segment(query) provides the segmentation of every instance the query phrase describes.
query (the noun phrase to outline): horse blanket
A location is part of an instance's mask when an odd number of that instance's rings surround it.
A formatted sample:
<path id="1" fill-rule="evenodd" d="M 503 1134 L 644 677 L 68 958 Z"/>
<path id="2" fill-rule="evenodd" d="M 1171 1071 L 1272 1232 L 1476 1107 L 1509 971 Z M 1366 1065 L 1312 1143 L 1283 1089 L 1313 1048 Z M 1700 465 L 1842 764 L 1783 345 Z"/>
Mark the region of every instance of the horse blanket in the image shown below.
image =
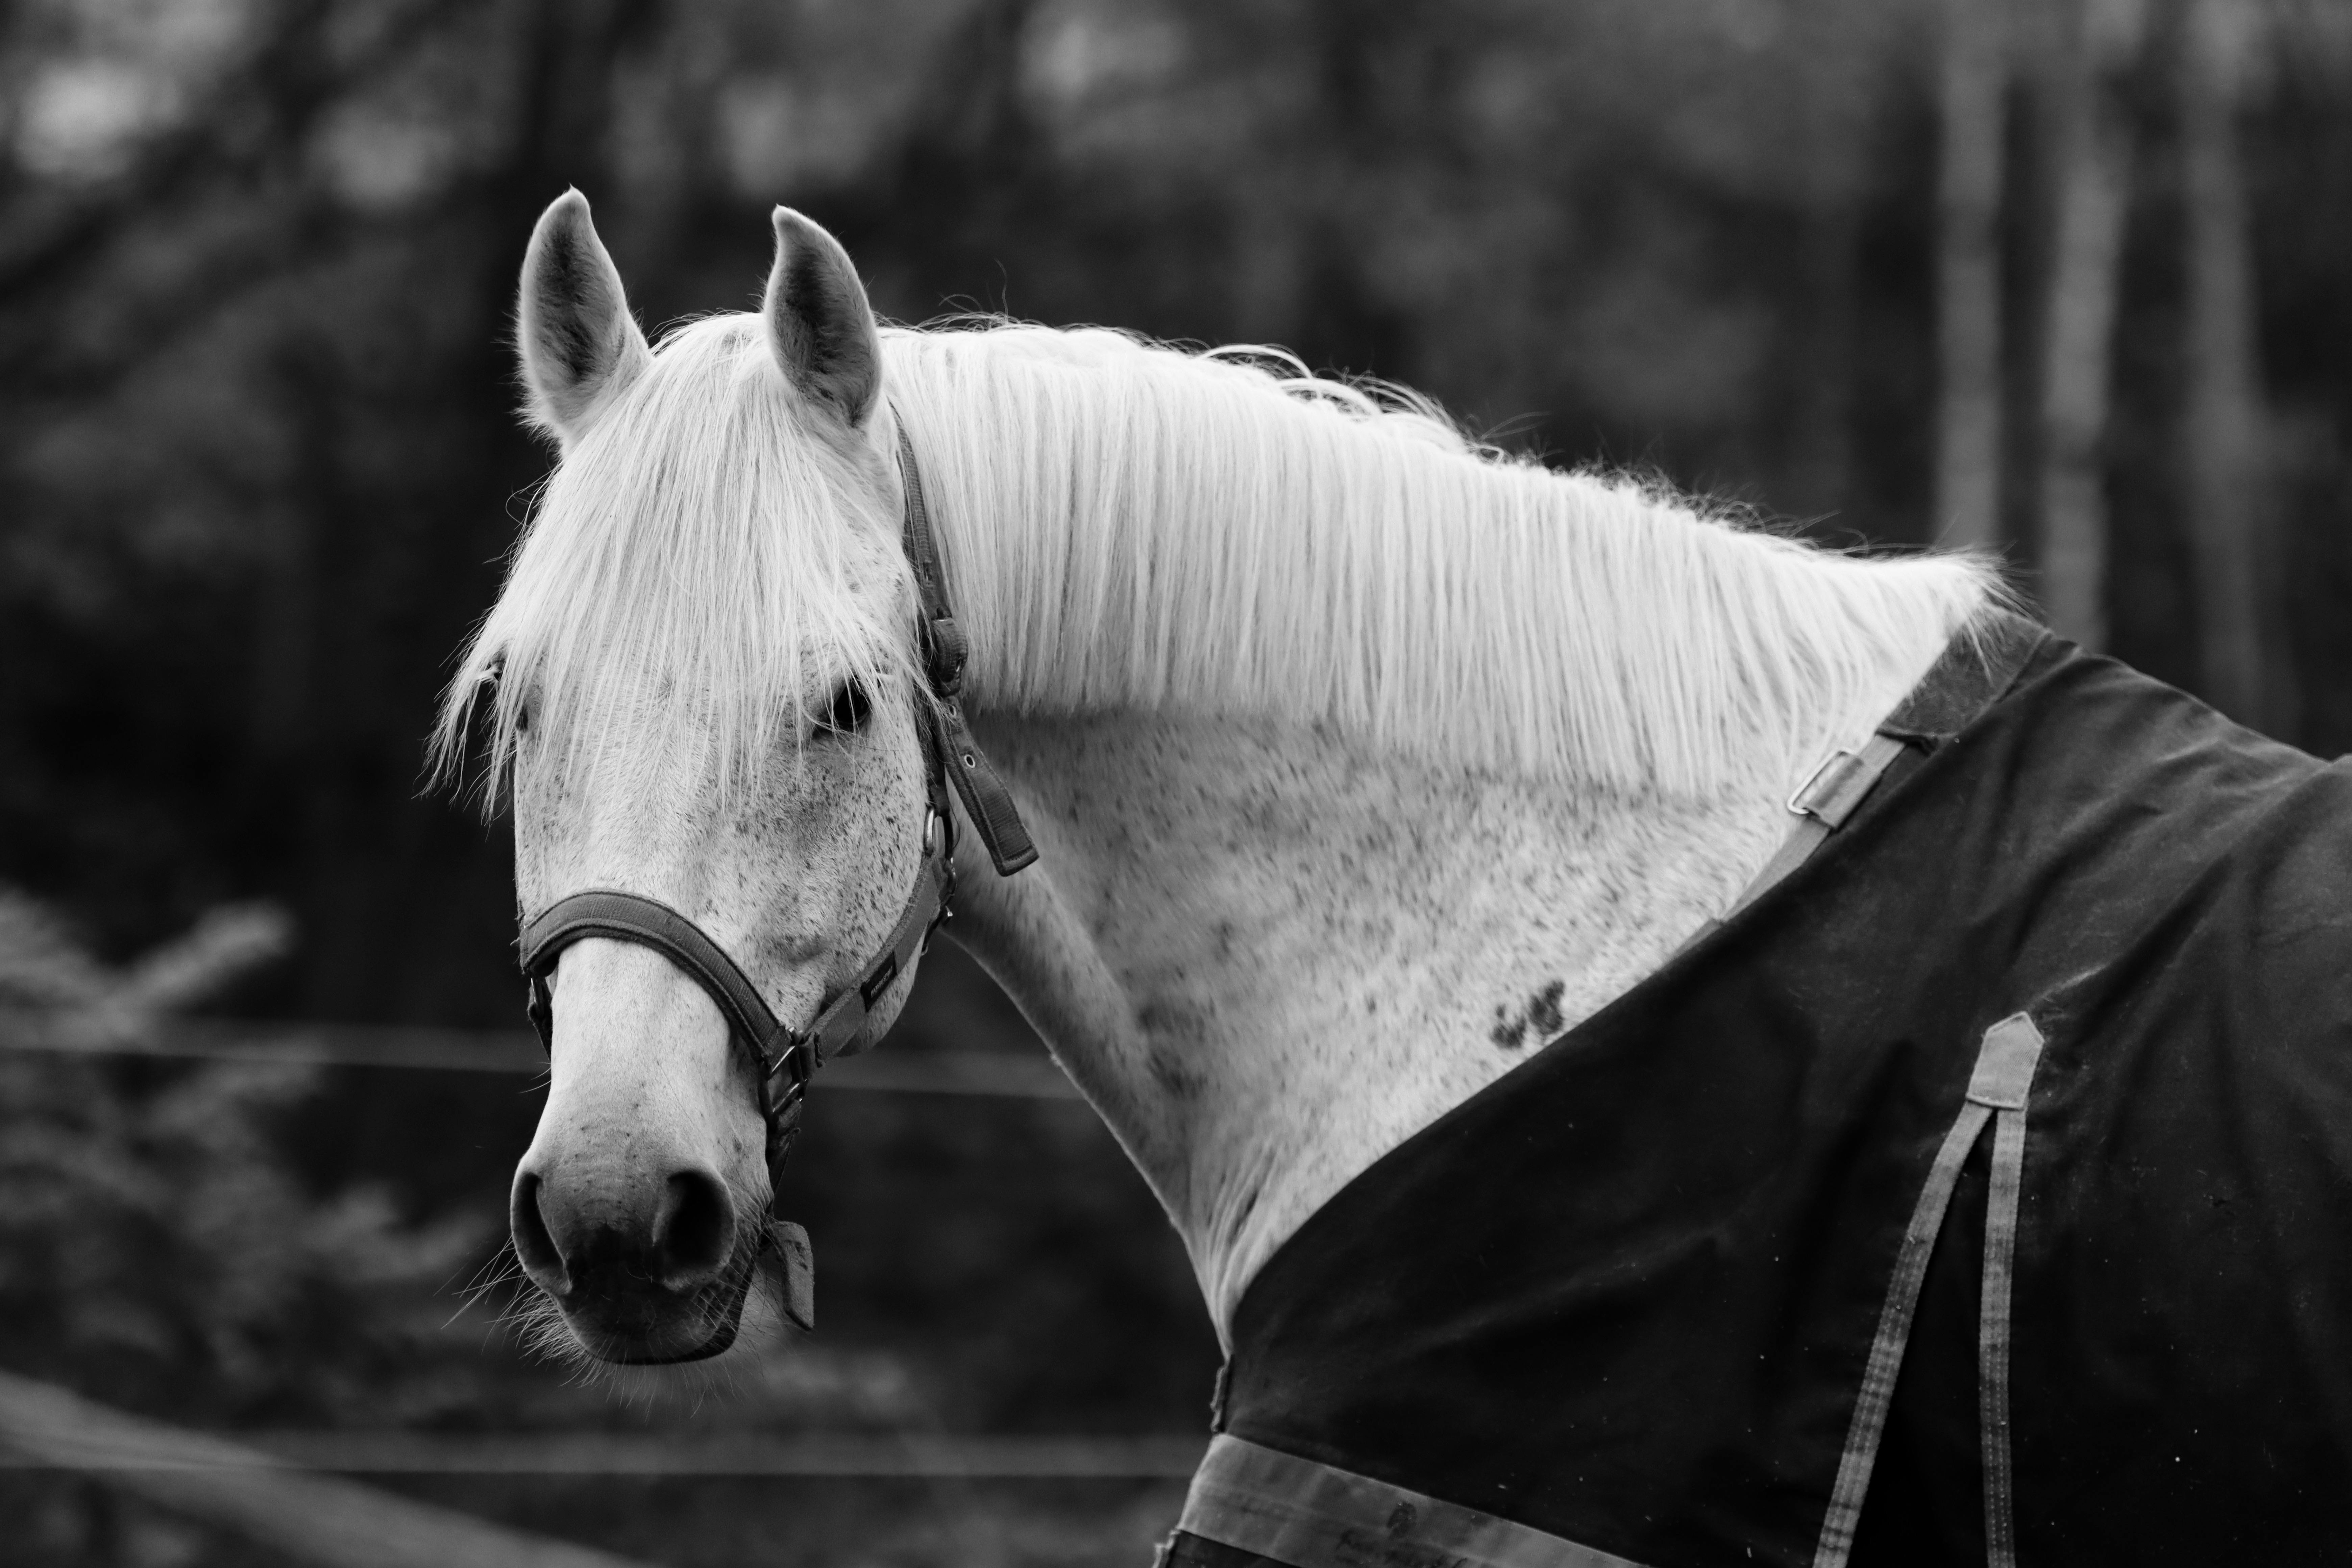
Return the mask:
<path id="1" fill-rule="evenodd" d="M 2193 1563 L 2332 1561 L 2352 1556 L 2352 772 L 2252 734 L 2176 690 L 2032 629 L 1990 700 L 1903 731 L 1904 759 L 1803 866 L 1653 975 L 1373 1164 L 1274 1256 L 1238 1306 L 1212 1448 L 1164 1560 L 1192 1566 L 1595 1568 L 1859 1563 Z"/>

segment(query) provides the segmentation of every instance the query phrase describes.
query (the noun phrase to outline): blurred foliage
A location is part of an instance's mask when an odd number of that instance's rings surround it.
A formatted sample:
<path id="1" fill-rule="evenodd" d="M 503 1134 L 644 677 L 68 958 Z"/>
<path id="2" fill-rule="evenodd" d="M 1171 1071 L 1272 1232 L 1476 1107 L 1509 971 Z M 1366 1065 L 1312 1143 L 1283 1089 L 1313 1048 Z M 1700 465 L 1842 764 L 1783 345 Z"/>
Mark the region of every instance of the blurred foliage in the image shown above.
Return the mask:
<path id="1" fill-rule="evenodd" d="M 300 1423 L 383 1413 L 384 1397 L 450 1313 L 431 1294 L 488 1250 L 481 1225 L 450 1220 L 420 1230 L 403 1226 L 385 1192 L 363 1186 L 320 1199 L 290 1176 L 276 1149 L 274 1126 L 318 1093 L 317 1071 L 237 1064 L 148 1074 L 75 1060 L 6 1055 L 0 1064 L 0 1315 L 9 1323 L 11 1366 L 67 1380 L 92 1394 L 195 1418 Z"/>
<path id="2" fill-rule="evenodd" d="M 320 1091 L 317 1069 L 249 1064 L 184 1066 L 10 1050 L 0 1054 L 0 1321 L 8 1323 L 11 1365 L 66 1379 L 89 1392 L 201 1420 L 320 1421 L 378 1410 L 447 1316 L 431 1292 L 487 1249 L 483 1227 L 472 1217 L 407 1227 L 381 1187 L 314 1193 L 292 1173 L 278 1129 Z M 0 888 L 0 1005 L 43 1008 L 48 1026 L 88 1039 L 154 1028 L 161 1010 L 201 999 L 285 947 L 284 918 L 269 909 L 219 910 L 135 966 L 115 973 L 87 954 L 47 910 Z"/>

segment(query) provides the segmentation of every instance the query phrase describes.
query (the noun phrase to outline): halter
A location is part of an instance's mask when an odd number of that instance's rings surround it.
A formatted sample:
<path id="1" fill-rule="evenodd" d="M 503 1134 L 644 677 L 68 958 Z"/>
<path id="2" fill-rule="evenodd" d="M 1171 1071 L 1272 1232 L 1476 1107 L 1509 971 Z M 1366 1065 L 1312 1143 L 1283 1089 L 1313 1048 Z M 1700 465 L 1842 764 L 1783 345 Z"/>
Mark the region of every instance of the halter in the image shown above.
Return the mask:
<path id="1" fill-rule="evenodd" d="M 853 982 L 828 999 L 806 1030 L 793 1030 L 778 1019 L 751 979 L 717 942 L 684 915 L 659 900 L 616 889 L 589 889 L 561 898 L 520 928 L 520 967 L 528 981 L 528 1015 L 544 1049 L 551 1054 L 552 997 L 549 979 L 563 950 L 584 938 L 603 937 L 648 947 L 667 958 L 709 994 L 755 1067 L 772 1190 L 771 1239 L 786 1264 L 786 1314 L 813 1328 L 813 1264 L 805 1231 L 778 1213 L 782 1167 L 800 1130 L 809 1081 L 826 1060 L 866 1047 L 871 1009 L 896 980 L 911 968 L 933 930 L 951 916 L 955 820 L 949 789 L 961 798 L 1000 876 L 1010 876 L 1035 861 L 1036 852 L 1008 790 L 974 741 L 960 701 L 969 646 L 949 602 L 913 449 L 902 421 L 897 421 L 897 454 L 905 498 L 903 542 L 918 589 L 920 619 L 916 631 L 930 700 L 917 703 L 925 752 L 927 800 L 919 865 L 908 900 L 877 955 Z"/>

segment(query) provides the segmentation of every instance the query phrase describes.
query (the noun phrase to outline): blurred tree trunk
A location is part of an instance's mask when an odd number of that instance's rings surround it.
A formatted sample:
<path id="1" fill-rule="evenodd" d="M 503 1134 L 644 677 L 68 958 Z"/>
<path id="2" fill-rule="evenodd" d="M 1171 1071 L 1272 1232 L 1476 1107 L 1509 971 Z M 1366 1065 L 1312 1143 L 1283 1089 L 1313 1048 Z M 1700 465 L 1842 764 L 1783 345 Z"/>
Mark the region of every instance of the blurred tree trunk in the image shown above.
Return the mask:
<path id="1" fill-rule="evenodd" d="M 1856 489 L 1853 447 L 1859 270 L 1864 203 L 1835 151 L 1860 137 L 1854 98 L 1825 91 L 1809 95 L 1801 112 L 1807 170 L 1801 218 L 1803 310 L 1790 314 L 1792 329 L 1802 335 L 1790 344 L 1790 357 L 1803 367 L 1795 387 L 1791 451 L 1782 510 L 1800 515 L 1828 517 L 1846 512 Z"/>
<path id="2" fill-rule="evenodd" d="M 2235 127 L 2257 21 L 2249 0 L 2190 0 L 2176 77 L 2183 145 L 2188 290 L 2184 454 L 2200 627 L 2200 671 L 2205 698 L 2242 722 L 2259 724 L 2284 720 L 2284 704 L 2267 703 L 2263 575 L 2267 522 L 2266 426 L 2255 337 L 2252 240 Z"/>
<path id="3" fill-rule="evenodd" d="M 2105 587 L 2107 541 L 2101 452 L 2108 413 L 2109 375 L 2133 160 L 2133 128 L 2123 88 L 2147 27 L 2147 0 L 2084 0 L 2076 45 L 2065 67 L 2059 108 L 2055 243 L 2050 267 L 2043 341 L 2040 495 L 2043 607 L 2054 630 L 2095 650 L 2105 641 Z"/>
<path id="4" fill-rule="evenodd" d="M 2007 62 L 2006 13 L 2000 0 L 1946 0 L 1941 79 L 1938 262 L 1939 400 L 1935 506 L 1939 542 L 1955 547 L 1990 547 L 1998 542 L 2000 475 L 2000 358 L 2001 314 L 1999 233 L 2001 203 Z"/>

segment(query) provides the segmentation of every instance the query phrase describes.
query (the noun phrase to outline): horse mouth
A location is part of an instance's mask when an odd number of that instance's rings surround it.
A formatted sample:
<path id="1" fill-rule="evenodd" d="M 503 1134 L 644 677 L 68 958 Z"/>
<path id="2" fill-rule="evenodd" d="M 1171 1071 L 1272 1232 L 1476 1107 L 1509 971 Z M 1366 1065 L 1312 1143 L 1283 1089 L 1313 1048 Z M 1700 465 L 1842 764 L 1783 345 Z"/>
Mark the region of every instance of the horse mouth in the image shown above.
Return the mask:
<path id="1" fill-rule="evenodd" d="M 546 1296 L 579 1350 L 598 1362 L 625 1365 L 680 1364 L 712 1358 L 730 1348 L 738 1336 L 756 1265 L 748 1258 L 718 1279 L 691 1290 L 680 1292 L 654 1286 Z"/>

